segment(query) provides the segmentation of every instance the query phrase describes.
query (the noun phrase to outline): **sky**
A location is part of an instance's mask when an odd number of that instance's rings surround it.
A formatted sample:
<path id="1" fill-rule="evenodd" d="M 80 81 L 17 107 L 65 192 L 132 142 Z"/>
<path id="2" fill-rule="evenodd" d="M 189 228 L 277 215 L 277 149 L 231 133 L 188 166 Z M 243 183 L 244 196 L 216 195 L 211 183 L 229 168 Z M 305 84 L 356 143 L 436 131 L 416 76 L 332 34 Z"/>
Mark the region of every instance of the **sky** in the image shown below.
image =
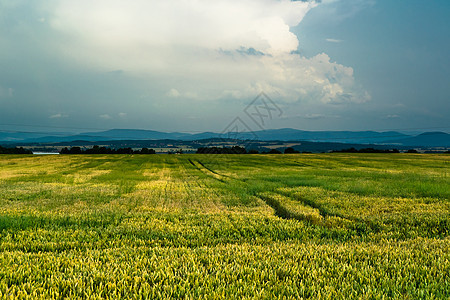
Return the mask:
<path id="1" fill-rule="evenodd" d="M 94 1 L 82 0 L 0 0 L 0 130 L 53 131 L 90 131 L 94 129 L 131 128 L 181 132 L 224 131 L 237 117 L 251 130 L 286 128 L 309 130 L 385 130 L 450 131 L 450 0 L 417 1 L 355 0 L 292 1 L 286 0 L 98 0 Z M 258 94 L 278 110 L 261 124 L 249 117 L 248 110 L 257 109 Z"/>

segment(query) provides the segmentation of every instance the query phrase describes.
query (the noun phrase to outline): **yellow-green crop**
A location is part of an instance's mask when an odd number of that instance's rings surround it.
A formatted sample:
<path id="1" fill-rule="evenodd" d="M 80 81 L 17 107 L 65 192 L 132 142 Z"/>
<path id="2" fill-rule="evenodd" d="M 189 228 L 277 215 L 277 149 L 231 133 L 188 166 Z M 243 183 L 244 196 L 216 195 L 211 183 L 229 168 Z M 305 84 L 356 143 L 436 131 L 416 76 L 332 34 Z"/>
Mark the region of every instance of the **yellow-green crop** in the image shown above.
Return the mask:
<path id="1" fill-rule="evenodd" d="M 0 298 L 47 299 L 79 298 L 100 299 L 198 298 L 387 299 L 448 299 L 450 295 L 450 157 L 446 155 L 378 154 L 335 154 L 250 155 L 84 155 L 34 156 L 0 155 Z"/>

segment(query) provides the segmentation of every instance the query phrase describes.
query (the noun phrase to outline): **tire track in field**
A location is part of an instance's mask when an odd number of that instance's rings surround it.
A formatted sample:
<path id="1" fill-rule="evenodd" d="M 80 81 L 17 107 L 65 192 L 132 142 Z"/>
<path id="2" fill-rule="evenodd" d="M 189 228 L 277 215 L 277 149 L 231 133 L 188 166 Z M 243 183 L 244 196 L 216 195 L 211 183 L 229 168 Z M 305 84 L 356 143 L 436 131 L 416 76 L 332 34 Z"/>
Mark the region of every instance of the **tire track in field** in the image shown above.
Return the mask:
<path id="1" fill-rule="evenodd" d="M 355 230 L 360 233 L 364 232 L 369 231 L 379 232 L 383 226 L 378 223 L 371 220 L 367 220 L 356 217 L 346 216 L 337 212 L 333 212 L 326 208 L 322 205 L 309 199 L 305 198 L 300 195 L 293 195 L 287 192 L 278 192 L 278 194 L 298 201 L 305 205 L 318 210 L 322 219 L 318 224 L 325 226 L 330 227 L 329 222 L 326 224 L 328 220 L 333 219 L 341 220 L 345 223 L 347 223 L 346 227 Z"/>
<path id="2" fill-rule="evenodd" d="M 262 200 L 268 205 L 274 209 L 275 213 L 275 215 L 281 218 L 286 219 L 301 219 L 299 218 L 301 217 L 296 214 L 294 214 L 287 209 L 278 201 L 273 197 L 271 197 L 267 195 L 258 195 L 258 197 Z"/>
<path id="3" fill-rule="evenodd" d="M 338 213 L 332 212 L 325 208 L 321 205 L 313 201 L 303 197 L 299 196 L 294 196 L 287 192 L 278 192 L 279 195 L 282 195 L 288 197 L 292 199 L 293 197 L 296 201 L 297 200 L 303 204 L 311 207 L 318 210 L 321 216 L 325 218 L 328 217 L 338 217 L 344 219 L 350 220 L 349 218 L 343 215 Z"/>
<path id="4" fill-rule="evenodd" d="M 192 175 L 198 171 L 198 169 L 189 168 L 189 165 L 184 162 L 179 164 L 179 171 L 183 178 L 188 178 L 190 179 L 183 180 L 182 184 L 184 188 L 188 195 L 189 204 L 189 208 L 200 208 L 204 211 L 215 211 L 219 210 L 218 206 L 216 201 L 204 201 L 206 195 L 213 195 L 217 198 L 221 197 L 220 196 L 215 189 L 211 189 L 212 194 L 207 192 L 211 191 L 207 185 L 201 185 L 199 180 L 197 176 L 193 177 Z"/>
<path id="5" fill-rule="evenodd" d="M 227 176 L 223 175 L 220 174 L 205 166 L 204 164 L 197 160 L 198 161 L 194 161 L 190 159 L 188 159 L 189 163 L 195 167 L 198 170 L 206 175 L 219 181 L 225 184 Z"/>
<path id="6" fill-rule="evenodd" d="M 351 222 L 355 221 L 343 215 L 330 211 L 314 201 L 301 197 L 296 196 L 294 197 L 288 193 L 271 191 L 271 195 L 267 193 L 257 193 L 254 195 L 263 201 L 274 210 L 276 216 L 287 220 L 294 219 L 300 221 L 304 221 L 318 225 L 324 225 L 326 219 L 333 217 L 345 220 L 346 221 Z M 244 180 L 220 174 L 208 167 L 198 160 L 194 161 L 188 158 L 189 163 L 195 167 L 198 170 L 208 176 L 220 181 L 221 182 L 226 183 L 230 180 L 235 180 L 248 187 L 249 183 Z M 290 209 L 287 204 L 279 199 L 285 196 L 291 202 L 298 203 L 298 206 Z M 305 209 L 302 211 L 301 206 Z"/>
<path id="7" fill-rule="evenodd" d="M 302 214 L 295 213 L 286 208 L 280 201 L 278 201 L 273 197 L 269 197 L 258 192 L 255 196 L 259 198 L 263 201 L 268 205 L 274 209 L 275 215 L 281 218 L 286 219 L 294 219 L 304 221 L 310 219 Z M 207 167 L 201 162 L 199 160 L 195 161 L 191 159 L 188 159 L 189 163 L 193 166 L 199 171 L 203 173 L 208 176 L 225 183 L 229 180 L 235 180 L 248 187 L 249 183 L 243 180 L 236 178 L 220 174 L 208 167 Z M 281 193 L 275 193 L 276 195 L 281 196 L 290 197 L 290 196 L 279 194 Z"/>
<path id="8" fill-rule="evenodd" d="M 201 165 L 197 165 L 193 160 L 189 159 L 188 160 L 189 162 L 195 169 L 196 170 L 205 175 L 208 177 L 210 177 L 223 183 L 227 183 L 226 182 L 224 179 L 220 180 L 212 175 L 210 172 L 202 170 Z M 213 193 L 216 197 L 220 197 L 221 195 L 215 190 L 217 189 L 210 189 L 210 187 L 204 182 L 199 180 L 195 180 L 196 185 L 200 188 L 202 188 L 209 189 L 211 193 Z"/>

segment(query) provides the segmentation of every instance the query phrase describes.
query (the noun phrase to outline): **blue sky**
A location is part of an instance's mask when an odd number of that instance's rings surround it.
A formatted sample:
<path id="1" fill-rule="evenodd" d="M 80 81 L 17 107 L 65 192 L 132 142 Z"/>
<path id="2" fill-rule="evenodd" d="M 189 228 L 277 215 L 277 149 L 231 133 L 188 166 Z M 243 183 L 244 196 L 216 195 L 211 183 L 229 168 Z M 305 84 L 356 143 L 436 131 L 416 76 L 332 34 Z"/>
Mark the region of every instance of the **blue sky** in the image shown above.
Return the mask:
<path id="1" fill-rule="evenodd" d="M 282 0 L 230 0 L 130 1 L 44 0 L 39 2 L 22 0 L 0 0 L 0 130 L 16 129 L 29 131 L 31 124 L 37 130 L 53 130 L 127 128 L 137 128 L 167 131 L 222 131 L 234 117 L 241 116 L 246 107 L 260 92 L 264 92 L 279 106 L 284 114 L 265 123 L 266 128 L 294 128 L 308 130 L 436 130 L 449 131 L 450 93 L 450 1 L 324 0 L 320 3 Z"/>
<path id="2" fill-rule="evenodd" d="M 311 11 L 299 26 L 292 30 L 302 37 L 304 53 L 309 56 L 321 51 L 325 52 L 334 60 L 353 67 L 357 80 L 371 93 L 372 99 L 366 107 L 362 107 L 360 113 L 366 115 L 371 128 L 402 128 L 450 126 L 448 115 L 450 111 L 450 60 L 448 56 L 450 52 L 450 2 L 443 0 L 426 2 L 413 0 L 406 3 L 399 1 L 346 1 L 346 5 L 338 2 Z M 352 11 L 351 7 L 356 8 L 347 18 L 341 18 L 334 11 Z M 339 43 L 327 42 L 329 38 L 339 40 Z"/>

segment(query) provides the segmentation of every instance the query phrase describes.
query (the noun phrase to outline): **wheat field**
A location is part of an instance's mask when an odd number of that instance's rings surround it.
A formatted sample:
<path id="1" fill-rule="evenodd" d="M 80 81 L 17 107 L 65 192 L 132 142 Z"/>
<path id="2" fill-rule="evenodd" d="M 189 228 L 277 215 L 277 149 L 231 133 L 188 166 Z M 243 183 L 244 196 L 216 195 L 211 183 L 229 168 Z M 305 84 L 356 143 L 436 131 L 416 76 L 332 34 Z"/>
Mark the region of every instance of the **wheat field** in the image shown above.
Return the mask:
<path id="1" fill-rule="evenodd" d="M 173 298 L 341 299 L 448 299 L 450 295 L 450 156 L 433 154 L 333 154 L 251 155 L 62 155 L 54 156 L 0 155 L 0 297 L 4 299 L 126 299 Z"/>

